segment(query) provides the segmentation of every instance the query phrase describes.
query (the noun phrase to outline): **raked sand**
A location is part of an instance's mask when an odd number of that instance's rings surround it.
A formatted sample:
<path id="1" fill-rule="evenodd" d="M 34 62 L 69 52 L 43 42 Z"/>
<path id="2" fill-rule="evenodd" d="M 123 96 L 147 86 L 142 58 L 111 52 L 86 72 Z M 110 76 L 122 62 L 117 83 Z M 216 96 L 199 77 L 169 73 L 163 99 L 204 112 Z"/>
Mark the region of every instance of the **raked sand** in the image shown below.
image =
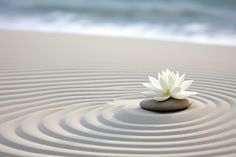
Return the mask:
<path id="1" fill-rule="evenodd" d="M 236 157 L 236 47 L 197 44 L 138 39 L 64 34 L 10 31 L 0 31 L 0 157 L 50 157 L 55 156 L 78 157 L 167 157 L 188 157 L 217 156 Z M 194 79 L 195 81 L 191 89 L 200 93 L 192 98 L 192 105 L 187 109 L 182 111 L 169 113 L 157 113 L 143 110 L 138 106 L 143 97 L 140 93 L 144 88 L 141 83 L 146 82 L 148 75 L 155 75 L 164 68 L 168 68 L 186 73 L 188 79 Z"/>

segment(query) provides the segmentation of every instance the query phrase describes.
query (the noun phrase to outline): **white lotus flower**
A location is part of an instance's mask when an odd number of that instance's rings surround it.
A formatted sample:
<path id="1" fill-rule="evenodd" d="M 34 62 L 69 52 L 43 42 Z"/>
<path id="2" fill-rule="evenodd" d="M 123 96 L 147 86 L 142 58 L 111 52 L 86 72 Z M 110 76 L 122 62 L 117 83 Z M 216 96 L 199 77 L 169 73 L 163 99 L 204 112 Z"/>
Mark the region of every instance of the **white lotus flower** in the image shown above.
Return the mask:
<path id="1" fill-rule="evenodd" d="M 142 84 L 150 90 L 148 91 L 143 92 L 144 95 L 149 97 L 153 97 L 156 101 L 162 101 L 166 100 L 171 97 L 177 99 L 184 99 L 190 96 L 196 95 L 197 93 L 198 92 L 194 92 L 186 91 L 190 86 L 193 82 L 193 80 L 188 80 L 184 81 L 185 77 L 185 73 L 180 76 L 178 72 L 174 73 L 175 72 L 168 70 L 170 69 L 166 69 L 166 71 L 162 71 L 162 74 L 158 73 L 158 80 L 155 78 L 151 76 L 149 76 L 149 79 L 150 83 L 144 83 Z"/>

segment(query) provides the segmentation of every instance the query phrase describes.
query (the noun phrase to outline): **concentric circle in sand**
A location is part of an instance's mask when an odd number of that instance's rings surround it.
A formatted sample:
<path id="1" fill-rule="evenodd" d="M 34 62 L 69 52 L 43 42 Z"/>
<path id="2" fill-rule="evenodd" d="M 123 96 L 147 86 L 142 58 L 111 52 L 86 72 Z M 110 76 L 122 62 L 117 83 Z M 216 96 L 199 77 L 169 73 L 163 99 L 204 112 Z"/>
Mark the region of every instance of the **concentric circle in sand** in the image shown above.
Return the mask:
<path id="1" fill-rule="evenodd" d="M 139 72 L 134 72 L 79 69 L 52 69 L 44 70 L 25 70 L 3 71 L 0 75 L 0 121 L 1 125 L 0 148 L 0 156 L 8 157 L 21 156 L 34 156 L 41 157 L 56 156 L 81 157 L 88 156 L 103 157 L 107 156 L 112 157 L 140 157 L 154 157 L 158 156 L 162 157 L 177 156 L 175 157 L 194 156 L 198 157 L 207 156 L 236 156 L 236 75 L 224 73 L 202 73 L 190 71 L 188 73 L 189 78 L 196 80 L 191 89 L 200 93 L 200 94 L 192 98 L 192 105 L 186 110 L 168 113 L 158 113 L 142 110 L 139 106 L 139 102 L 143 97 L 140 93 L 144 88 L 141 83 L 146 81 L 147 73 Z"/>

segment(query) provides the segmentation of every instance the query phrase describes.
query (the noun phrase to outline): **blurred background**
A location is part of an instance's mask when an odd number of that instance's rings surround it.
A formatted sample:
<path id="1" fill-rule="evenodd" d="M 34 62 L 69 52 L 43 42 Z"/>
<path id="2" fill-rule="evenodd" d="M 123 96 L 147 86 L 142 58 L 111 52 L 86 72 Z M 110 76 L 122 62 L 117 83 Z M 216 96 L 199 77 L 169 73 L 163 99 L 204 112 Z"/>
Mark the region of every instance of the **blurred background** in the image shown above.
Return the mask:
<path id="1" fill-rule="evenodd" d="M 155 39 L 206 43 L 210 43 L 228 45 L 236 45 L 236 0 L 0 0 L 0 29 L 27 30 L 54 32 L 60 32 L 84 34 L 117 36 Z"/>

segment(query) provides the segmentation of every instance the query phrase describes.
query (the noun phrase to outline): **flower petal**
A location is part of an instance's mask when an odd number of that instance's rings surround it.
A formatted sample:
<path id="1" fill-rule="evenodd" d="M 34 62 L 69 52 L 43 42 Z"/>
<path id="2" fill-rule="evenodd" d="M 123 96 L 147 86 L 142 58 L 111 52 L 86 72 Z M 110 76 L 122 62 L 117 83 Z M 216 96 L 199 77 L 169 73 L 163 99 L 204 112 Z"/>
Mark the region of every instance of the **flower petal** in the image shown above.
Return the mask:
<path id="1" fill-rule="evenodd" d="M 160 85 L 161 87 L 164 91 L 168 89 L 168 85 L 166 81 L 161 77 L 160 80 Z"/>
<path id="2" fill-rule="evenodd" d="M 180 92 L 181 90 L 181 88 L 179 87 L 175 87 L 170 91 L 171 95 L 174 95 Z"/>
<path id="3" fill-rule="evenodd" d="M 162 78 L 165 80 L 167 80 L 168 79 L 167 74 L 163 69 L 161 77 Z"/>
<path id="4" fill-rule="evenodd" d="M 183 91 L 172 95 L 173 98 L 180 99 L 184 99 L 190 96 L 196 95 L 197 93 L 197 92 Z"/>
<path id="5" fill-rule="evenodd" d="M 177 85 L 180 86 L 184 80 L 185 78 L 185 74 L 182 74 L 179 79 Z"/>
<path id="6" fill-rule="evenodd" d="M 166 72 L 168 74 L 172 73 L 171 72 L 167 67 Z"/>
<path id="7" fill-rule="evenodd" d="M 150 89 L 155 88 L 151 83 L 142 83 L 145 87 L 150 88 Z"/>
<path id="8" fill-rule="evenodd" d="M 176 99 L 184 99 L 188 97 L 188 96 L 182 93 L 176 93 L 178 94 L 173 94 L 172 97 Z"/>
<path id="9" fill-rule="evenodd" d="M 186 91 L 182 91 L 189 96 L 197 95 L 198 93 L 199 92 Z"/>
<path id="10" fill-rule="evenodd" d="M 158 72 L 158 80 L 160 80 L 161 76 L 160 72 L 159 74 Z"/>
<path id="11" fill-rule="evenodd" d="M 175 81 L 173 76 L 170 74 L 168 77 L 168 88 L 170 89 L 175 85 Z"/>
<path id="12" fill-rule="evenodd" d="M 155 92 L 157 94 L 162 94 L 163 92 L 163 90 L 158 88 L 156 88 L 150 83 L 143 83 L 143 85 L 153 92 Z"/>
<path id="13" fill-rule="evenodd" d="M 184 91 L 188 89 L 193 82 L 193 80 L 186 80 L 188 81 L 184 81 L 181 85 L 181 89 Z"/>
<path id="14" fill-rule="evenodd" d="M 147 77 L 149 78 L 149 80 L 154 87 L 156 88 L 161 89 L 159 81 L 155 78 L 151 76 Z"/>
<path id="15" fill-rule="evenodd" d="M 155 96 L 153 99 L 157 101 L 162 101 L 166 100 L 171 96 Z"/>
<path id="16" fill-rule="evenodd" d="M 178 73 L 177 71 L 175 76 L 176 82 L 179 80 L 179 71 Z"/>

